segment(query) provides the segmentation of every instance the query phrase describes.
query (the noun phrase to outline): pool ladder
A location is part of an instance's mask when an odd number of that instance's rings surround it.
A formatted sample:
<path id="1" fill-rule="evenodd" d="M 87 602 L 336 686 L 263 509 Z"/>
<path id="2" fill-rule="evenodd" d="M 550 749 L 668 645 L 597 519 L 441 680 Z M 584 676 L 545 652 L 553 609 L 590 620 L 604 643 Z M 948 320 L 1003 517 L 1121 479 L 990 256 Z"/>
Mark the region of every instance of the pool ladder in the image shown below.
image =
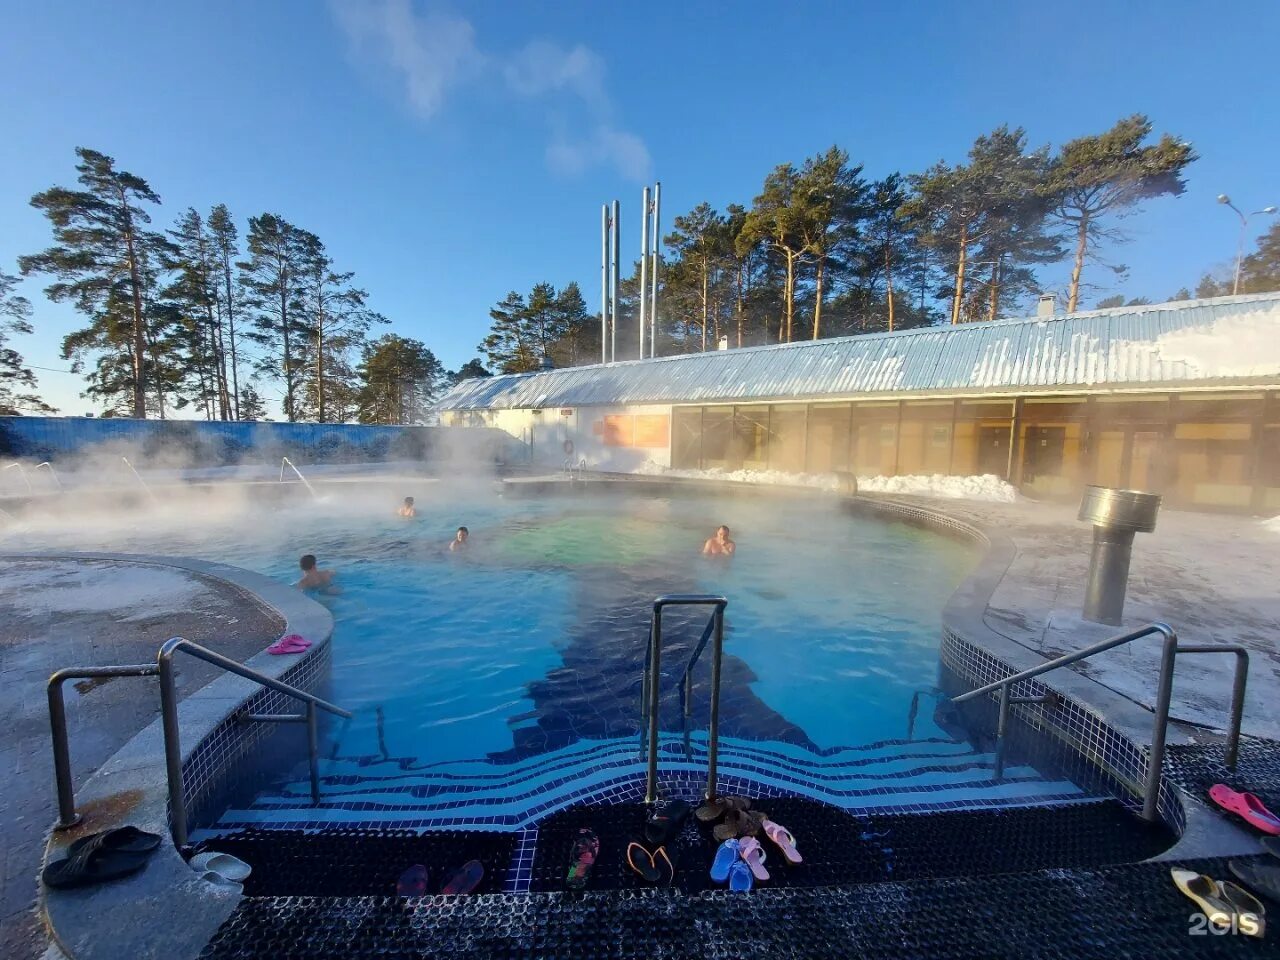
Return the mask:
<path id="1" fill-rule="evenodd" d="M 653 804 L 657 799 L 657 767 L 661 654 L 663 639 L 662 625 L 663 611 L 670 607 L 679 606 L 712 608 L 700 638 L 683 671 L 681 682 L 682 715 L 685 757 L 691 759 L 690 728 L 692 700 L 692 671 L 710 641 L 712 645 L 710 715 L 708 729 L 708 775 L 706 797 L 713 800 L 716 794 L 719 706 L 724 628 L 724 612 L 728 602 L 725 597 L 716 595 L 664 595 L 654 600 L 641 692 L 641 753 L 647 762 L 645 804 Z"/>

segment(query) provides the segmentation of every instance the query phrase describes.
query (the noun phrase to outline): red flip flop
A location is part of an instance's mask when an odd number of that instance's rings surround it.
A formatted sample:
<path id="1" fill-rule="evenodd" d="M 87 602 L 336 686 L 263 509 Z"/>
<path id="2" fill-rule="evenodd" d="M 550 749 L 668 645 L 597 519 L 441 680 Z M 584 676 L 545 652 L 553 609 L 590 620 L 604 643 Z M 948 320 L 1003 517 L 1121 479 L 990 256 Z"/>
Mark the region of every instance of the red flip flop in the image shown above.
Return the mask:
<path id="1" fill-rule="evenodd" d="M 1257 796 L 1251 793 L 1236 791 L 1224 784 L 1214 784 L 1209 791 L 1210 798 L 1223 809 L 1240 817 L 1257 829 L 1264 833 L 1275 836 L 1280 836 L 1280 818 L 1268 809 Z"/>

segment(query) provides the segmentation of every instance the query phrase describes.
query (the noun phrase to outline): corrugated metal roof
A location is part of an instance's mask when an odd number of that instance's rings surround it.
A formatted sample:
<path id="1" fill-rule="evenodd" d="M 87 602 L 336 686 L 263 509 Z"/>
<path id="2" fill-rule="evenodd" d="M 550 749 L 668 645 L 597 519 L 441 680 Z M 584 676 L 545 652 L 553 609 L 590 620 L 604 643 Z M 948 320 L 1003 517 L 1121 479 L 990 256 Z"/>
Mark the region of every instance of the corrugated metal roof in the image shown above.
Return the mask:
<path id="1" fill-rule="evenodd" d="M 1280 292 L 1112 309 L 1054 317 L 1014 319 L 668 357 L 462 381 L 436 404 L 442 410 L 799 399 L 929 393 L 957 394 L 1052 388 L 1120 388 L 1152 384 L 1280 382 Z"/>

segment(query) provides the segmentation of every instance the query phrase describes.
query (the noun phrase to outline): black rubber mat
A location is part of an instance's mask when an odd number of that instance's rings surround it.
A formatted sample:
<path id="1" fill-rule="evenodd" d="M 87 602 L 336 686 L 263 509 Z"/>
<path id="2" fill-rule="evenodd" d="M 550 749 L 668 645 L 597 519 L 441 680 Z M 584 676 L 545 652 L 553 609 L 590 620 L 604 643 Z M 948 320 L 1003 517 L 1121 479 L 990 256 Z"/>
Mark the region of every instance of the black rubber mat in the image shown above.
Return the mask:
<path id="1" fill-rule="evenodd" d="M 1147 824 L 1113 800 L 1054 807 L 1000 809 L 855 817 L 837 808 L 797 797 L 760 800 L 756 805 L 793 833 L 805 862 L 791 866 L 773 843 L 763 836 L 771 887 L 803 887 L 949 876 L 986 875 L 1051 867 L 1087 867 L 1143 860 L 1168 848 L 1174 837 L 1165 827 Z M 592 829 L 602 846 L 588 888 L 593 889 L 634 889 L 650 886 L 626 864 L 625 853 L 629 840 L 645 843 L 643 804 L 571 808 L 539 823 L 530 890 L 562 891 L 574 840 L 580 827 Z M 717 887 L 708 874 L 718 844 L 707 825 L 690 817 L 679 837 L 666 848 L 676 868 L 675 887 L 688 893 Z"/>
<path id="2" fill-rule="evenodd" d="M 769 889 L 742 894 L 717 891 L 687 896 L 671 890 L 613 891 L 423 898 L 401 902 L 391 898 L 245 898 L 201 955 L 202 960 L 316 960 L 450 957 L 609 960 L 792 958 L 918 960 L 1003 960 L 1007 958 L 1102 960 L 1276 956 L 1276 936 L 1258 942 L 1238 934 L 1197 933 L 1193 905 L 1172 886 L 1167 863 L 1142 863 L 1087 870 L 1048 870 L 991 877 L 969 877 L 840 887 Z M 1227 876 L 1223 861 L 1205 860 L 1181 864 L 1216 877 Z"/>
<path id="3" fill-rule="evenodd" d="M 515 833 L 479 831 L 443 831 L 421 834 L 405 831 L 325 830 L 313 832 L 278 830 L 257 830 L 224 835 L 198 844 L 195 851 L 214 850 L 239 857 L 253 868 L 245 884 L 246 896 L 340 896 L 394 895 L 398 878 L 409 867 L 419 863 L 429 868 L 428 892 L 438 892 L 450 872 L 470 860 L 478 860 L 486 870 L 478 893 L 501 892 L 515 848 Z"/>
<path id="4" fill-rule="evenodd" d="M 1169 746 L 1166 756 L 1166 775 L 1190 794 L 1207 801 L 1208 789 L 1217 783 L 1225 783 L 1234 789 L 1256 793 L 1273 810 L 1280 809 L 1280 741 L 1244 736 L 1241 741 L 1237 764 L 1233 771 L 1225 763 L 1226 750 L 1225 743 Z"/>

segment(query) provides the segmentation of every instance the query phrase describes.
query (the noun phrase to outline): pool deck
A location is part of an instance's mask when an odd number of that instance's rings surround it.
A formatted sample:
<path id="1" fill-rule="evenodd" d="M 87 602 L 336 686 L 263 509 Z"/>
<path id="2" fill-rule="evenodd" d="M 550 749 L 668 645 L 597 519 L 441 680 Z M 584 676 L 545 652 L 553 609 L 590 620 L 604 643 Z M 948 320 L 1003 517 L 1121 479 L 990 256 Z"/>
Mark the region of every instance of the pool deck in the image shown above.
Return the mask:
<path id="1" fill-rule="evenodd" d="M 1136 536 L 1123 628 L 1087 622 L 1081 617 L 1093 529 L 1076 518 L 1075 506 L 1026 502 L 994 503 L 895 496 L 887 499 L 926 507 L 1010 540 L 1014 548 L 1011 562 L 986 600 L 980 619 L 988 630 L 1032 654 L 1021 666 L 1056 656 L 1156 620 L 1169 623 L 1185 643 L 1239 643 L 1250 649 L 1250 662 L 1243 730 L 1262 736 L 1280 739 L 1280 533 L 1269 530 L 1257 518 L 1164 510 L 1154 533 Z M 1172 711 L 1174 719 L 1221 731 L 1227 725 L 1234 658 L 1226 656 L 1183 656 L 1177 663 Z M 1160 658 L 1160 643 L 1154 637 L 1104 653 L 1078 666 L 1078 671 L 1098 684 L 1148 708 L 1152 707 Z"/>

